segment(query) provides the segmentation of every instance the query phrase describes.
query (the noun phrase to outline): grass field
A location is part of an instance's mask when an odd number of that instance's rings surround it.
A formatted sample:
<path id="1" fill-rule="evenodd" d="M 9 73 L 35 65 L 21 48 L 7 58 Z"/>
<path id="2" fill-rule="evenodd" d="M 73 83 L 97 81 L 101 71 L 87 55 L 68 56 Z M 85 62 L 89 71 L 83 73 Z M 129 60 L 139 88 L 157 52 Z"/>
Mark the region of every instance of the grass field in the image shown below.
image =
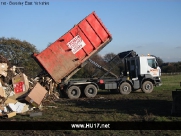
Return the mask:
<path id="1" fill-rule="evenodd" d="M 165 121 L 163 122 L 172 121 L 181 121 L 181 116 L 171 116 L 172 98 L 172 91 L 176 89 L 180 88 L 179 83 L 181 80 L 181 75 L 174 75 L 170 76 L 162 76 L 163 85 L 155 88 L 153 92 L 149 94 L 145 94 L 141 92 L 135 92 L 128 95 L 114 94 L 109 93 L 111 92 L 105 91 L 99 91 L 98 95 L 94 99 L 81 98 L 77 100 L 70 100 L 66 98 L 63 98 L 53 103 L 49 103 L 49 105 L 44 107 L 42 116 L 34 117 L 34 118 L 24 115 L 25 116 L 19 115 L 9 119 L 7 119 L 13 121 L 48 121 L 77 121 L 75 122 L 82 121 Z M 165 136 L 180 135 L 181 131 L 161 130 L 127 130 L 123 131 L 113 130 L 95 131 L 73 130 L 62 130 L 58 131 L 9 131 L 15 134 L 22 134 L 26 133 L 36 135 L 42 135 L 46 134 L 51 135 L 103 135 L 111 136 L 122 135 L 163 135 Z M 0 136 L 8 132 L 6 131 L 1 131 Z"/>

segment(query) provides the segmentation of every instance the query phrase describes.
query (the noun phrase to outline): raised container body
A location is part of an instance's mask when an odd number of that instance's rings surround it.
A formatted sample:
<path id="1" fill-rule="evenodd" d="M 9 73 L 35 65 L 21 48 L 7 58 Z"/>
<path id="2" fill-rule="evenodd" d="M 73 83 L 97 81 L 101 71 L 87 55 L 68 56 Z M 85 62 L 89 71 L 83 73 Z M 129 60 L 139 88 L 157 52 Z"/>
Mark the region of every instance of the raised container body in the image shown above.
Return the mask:
<path id="1" fill-rule="evenodd" d="M 101 50 L 104 47 L 112 40 L 112 36 L 106 28 L 98 17 L 95 12 L 93 12 L 90 14 L 81 21 L 66 33 L 49 46 L 39 54 L 34 54 L 34 57 L 38 62 L 49 74 L 54 80 L 55 82 L 60 83 L 61 83 L 63 79 L 67 77 L 89 58 L 94 54 Z"/>

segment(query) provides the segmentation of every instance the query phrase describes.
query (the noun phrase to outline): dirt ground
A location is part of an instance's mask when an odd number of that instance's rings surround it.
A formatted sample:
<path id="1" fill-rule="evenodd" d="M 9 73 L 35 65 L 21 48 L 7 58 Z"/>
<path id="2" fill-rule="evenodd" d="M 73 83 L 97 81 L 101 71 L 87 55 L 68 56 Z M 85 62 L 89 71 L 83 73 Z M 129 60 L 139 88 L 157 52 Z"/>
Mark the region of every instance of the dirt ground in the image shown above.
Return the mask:
<path id="1" fill-rule="evenodd" d="M 140 92 L 135 92 L 128 95 L 114 94 L 108 91 L 99 91 L 98 95 L 94 98 L 89 99 L 84 97 L 76 100 L 71 100 L 66 98 L 62 98 L 56 101 L 47 104 L 47 106 L 44 106 L 42 110 L 42 116 L 32 117 L 29 116 L 28 113 L 24 115 L 18 115 L 12 118 L 5 120 L 8 121 L 25 121 L 44 121 L 42 122 L 51 121 L 58 121 L 62 122 L 71 121 L 77 123 L 81 121 L 97 121 L 102 122 L 106 121 L 119 122 L 155 122 L 181 122 L 181 116 L 175 116 L 171 115 L 172 103 L 172 92 L 175 88 L 179 88 L 180 75 L 176 77 L 163 77 L 164 84 L 160 87 L 155 88 L 154 92 L 147 94 Z M 22 131 L 14 130 L 6 130 L 0 131 L 0 135 L 47 135 L 68 136 L 74 135 L 87 136 L 91 135 L 111 136 L 124 135 L 128 136 L 137 135 L 148 135 L 165 136 L 169 136 L 180 135 L 181 131 L 180 130 L 150 130 L 140 130 L 131 130 L 128 125 L 128 128 L 124 130 L 70 130 L 20 130 Z M 1 121 L 4 121 L 2 118 Z"/>

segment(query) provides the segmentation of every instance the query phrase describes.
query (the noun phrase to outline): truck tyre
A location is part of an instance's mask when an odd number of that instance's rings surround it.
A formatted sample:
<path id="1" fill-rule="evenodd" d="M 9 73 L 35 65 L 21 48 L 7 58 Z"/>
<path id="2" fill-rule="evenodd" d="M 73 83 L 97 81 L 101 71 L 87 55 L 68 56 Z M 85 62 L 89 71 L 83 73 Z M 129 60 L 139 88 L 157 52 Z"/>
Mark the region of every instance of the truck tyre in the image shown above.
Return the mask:
<path id="1" fill-rule="evenodd" d="M 68 98 L 72 99 L 76 99 L 80 97 L 81 93 L 81 89 L 80 91 L 79 87 L 75 86 L 71 86 L 67 91 Z"/>
<path id="2" fill-rule="evenodd" d="M 145 81 L 142 86 L 142 88 L 141 88 L 144 93 L 151 93 L 152 92 L 154 87 L 152 82 L 150 81 Z"/>
<path id="3" fill-rule="evenodd" d="M 87 85 L 84 90 L 84 93 L 86 97 L 91 98 L 95 97 L 97 94 L 97 87 L 95 85 L 91 84 L 89 85 Z"/>
<path id="4" fill-rule="evenodd" d="M 131 93 L 132 89 L 130 84 L 126 82 L 124 82 L 120 85 L 119 89 L 120 93 L 124 95 L 126 95 L 130 93 Z"/>

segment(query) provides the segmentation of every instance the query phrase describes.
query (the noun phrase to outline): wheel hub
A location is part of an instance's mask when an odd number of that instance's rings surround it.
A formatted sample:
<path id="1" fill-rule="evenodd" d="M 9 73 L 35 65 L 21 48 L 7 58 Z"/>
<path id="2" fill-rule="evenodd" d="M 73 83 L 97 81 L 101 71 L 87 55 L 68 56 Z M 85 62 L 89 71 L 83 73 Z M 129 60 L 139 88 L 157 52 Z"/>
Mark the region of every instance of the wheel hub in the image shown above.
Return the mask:
<path id="1" fill-rule="evenodd" d="M 123 89 L 126 93 L 129 89 L 128 86 L 124 86 Z"/>
<path id="2" fill-rule="evenodd" d="M 91 88 L 87 91 L 92 94 L 93 92 L 93 88 L 92 90 Z"/>
<path id="3" fill-rule="evenodd" d="M 76 90 L 72 90 L 72 95 L 76 95 Z"/>
<path id="4" fill-rule="evenodd" d="M 151 88 L 150 84 L 147 84 L 145 87 L 146 90 L 150 90 Z"/>

